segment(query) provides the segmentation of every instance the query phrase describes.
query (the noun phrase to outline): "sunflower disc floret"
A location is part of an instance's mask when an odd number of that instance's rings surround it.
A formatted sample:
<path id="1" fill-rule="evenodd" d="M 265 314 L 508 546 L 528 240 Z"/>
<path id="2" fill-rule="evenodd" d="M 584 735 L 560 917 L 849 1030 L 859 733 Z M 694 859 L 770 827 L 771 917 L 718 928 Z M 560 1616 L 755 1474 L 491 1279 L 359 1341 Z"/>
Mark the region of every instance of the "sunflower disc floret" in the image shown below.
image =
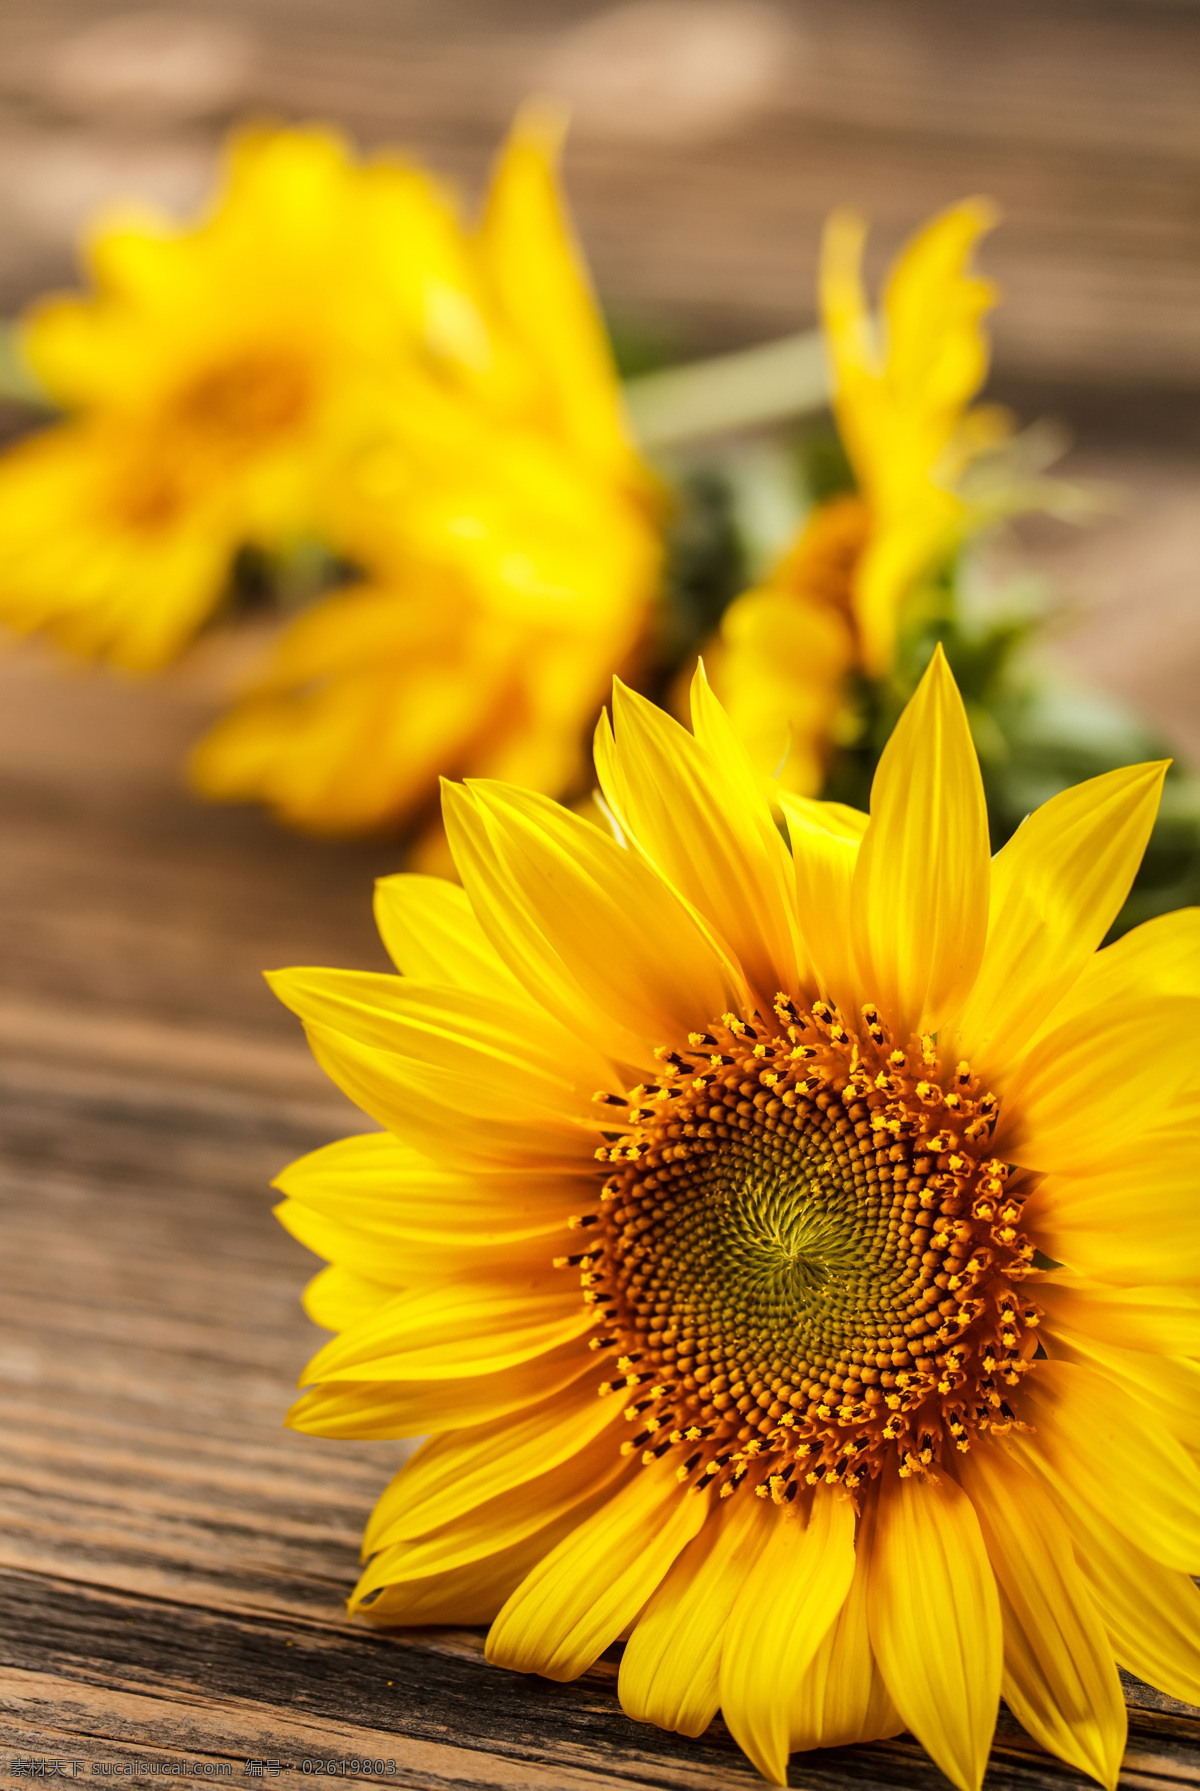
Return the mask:
<path id="1" fill-rule="evenodd" d="M 1015 1420 L 1006 1392 L 1019 1384 L 1035 1349 L 1039 1308 L 1021 1295 L 1035 1252 L 1018 1228 L 1024 1196 L 1005 1162 L 987 1154 L 999 1104 L 963 1061 L 946 1075 L 929 1036 L 895 1046 L 874 1005 L 865 1003 L 856 1035 L 826 1002 L 804 1011 L 781 992 L 772 1022 L 726 1014 L 689 1040 L 688 1055 L 661 1047 L 662 1080 L 633 1087 L 628 1096 L 629 1131 L 597 1152 L 614 1170 L 605 1182 L 595 1246 L 558 1263 L 579 1267 L 585 1303 L 602 1305 L 606 1325 L 621 1335 L 595 1340 L 620 1352 L 617 1369 L 633 1398 L 624 1415 L 640 1432 L 622 1447 L 649 1462 L 675 1450 L 681 1479 L 714 1479 L 726 1496 L 744 1480 L 779 1503 L 826 1479 L 855 1489 L 894 1456 L 900 1475 L 918 1474 L 989 1429 L 1005 1431 Z"/>

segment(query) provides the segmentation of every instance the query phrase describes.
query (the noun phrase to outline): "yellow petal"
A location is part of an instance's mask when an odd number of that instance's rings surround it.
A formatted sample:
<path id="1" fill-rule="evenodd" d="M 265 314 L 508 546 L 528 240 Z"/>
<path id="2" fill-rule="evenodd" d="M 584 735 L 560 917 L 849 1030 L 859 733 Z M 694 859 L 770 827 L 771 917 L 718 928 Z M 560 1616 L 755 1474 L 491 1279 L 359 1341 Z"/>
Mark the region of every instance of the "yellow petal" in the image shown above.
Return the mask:
<path id="1" fill-rule="evenodd" d="M 1134 1546 L 1102 1513 L 1085 1501 L 1062 1501 L 1059 1507 L 1073 1537 L 1077 1563 L 1110 1637 L 1115 1657 L 1122 1666 L 1169 1696 L 1200 1706 L 1200 1592 L 1190 1575 L 1167 1568 Z"/>
<path id="2" fill-rule="evenodd" d="M 858 853 L 852 886 L 851 907 L 861 982 L 901 1038 L 912 1030 L 937 1030 L 953 1023 L 974 982 L 982 956 L 988 920 L 989 882 L 988 821 L 978 763 L 961 699 L 940 646 L 882 754 L 872 787 L 871 818 Z"/>
<path id="3" fill-rule="evenodd" d="M 1200 1363 L 1192 1360 L 1117 1347 L 1089 1333 L 1070 1328 L 1059 1319 L 1043 1320 L 1039 1333 L 1050 1357 L 1096 1369 L 1116 1382 L 1141 1406 L 1148 1420 L 1162 1426 L 1192 1453 L 1200 1456 Z"/>
<path id="4" fill-rule="evenodd" d="M 967 270 L 969 255 L 981 236 L 997 222 L 996 208 L 985 198 L 972 198 L 945 208 L 912 236 L 889 273 L 882 303 L 888 326 L 888 373 L 900 391 L 924 388 L 930 405 L 943 406 L 954 418 L 982 383 L 987 371 L 988 343 L 980 325 L 981 315 L 995 302 L 996 292 L 990 282 Z"/>
<path id="5" fill-rule="evenodd" d="M 637 1614 L 681 1552 L 705 1523 L 708 1494 L 683 1490 L 676 1479 L 676 1464 L 670 1452 L 665 1460 L 640 1469 L 630 1482 L 540 1562 L 511 1596 L 488 1633 L 486 1657 L 497 1664 L 559 1680 L 573 1679 L 588 1668 Z"/>
<path id="6" fill-rule="evenodd" d="M 1181 1286 L 1149 1287 L 1127 1286 L 1114 1288 L 1060 1271 L 1038 1279 L 1035 1292 L 1037 1303 L 1044 1308 L 1052 1328 L 1058 1324 L 1093 1335 L 1120 1348 L 1155 1352 L 1170 1356 L 1200 1356 L 1200 1294 Z"/>
<path id="7" fill-rule="evenodd" d="M 406 1576 L 403 1544 L 368 1565 L 349 1602 L 349 1613 L 361 1615 L 373 1625 L 478 1624 L 490 1623 L 505 1601 L 536 1564 L 561 1541 L 590 1510 L 590 1501 L 582 1501 L 507 1547 L 476 1558 L 447 1571 Z M 596 1497 L 601 1500 L 606 1496 L 603 1490 Z"/>
<path id="8" fill-rule="evenodd" d="M 1170 1135 L 1141 1135 L 1135 1142 L 1116 1151 L 1094 1170 L 1046 1176 L 1035 1188 L 1023 1212 L 1022 1225 L 1039 1249 L 1053 1260 L 1065 1263 L 1082 1275 L 1117 1284 L 1200 1282 L 1200 1204 L 1194 1197 L 1200 1178 L 1200 1148 L 1193 1122 Z"/>
<path id="9" fill-rule="evenodd" d="M 767 887 L 770 892 L 781 882 L 785 913 L 774 951 L 784 968 L 795 958 L 803 959 L 794 918 L 795 897 L 794 876 L 789 854 L 781 848 L 775 818 L 763 801 L 761 780 L 729 716 L 708 681 L 703 660 L 699 660 L 689 693 L 691 723 L 695 741 L 719 769 L 724 793 L 722 799 L 731 811 L 740 810 L 752 817 L 753 832 L 767 859 Z M 779 918 L 772 919 L 772 929 L 780 929 Z M 768 906 L 774 911 L 774 896 L 770 895 Z"/>
<path id="10" fill-rule="evenodd" d="M 829 220 L 822 245 L 820 281 L 822 319 L 832 364 L 834 405 L 841 436 L 872 515 L 872 538 L 857 571 L 854 598 L 864 662 L 869 674 L 886 673 L 892 662 L 899 609 L 915 577 L 951 545 L 965 507 L 947 483 L 964 459 L 965 407 L 986 376 L 988 345 L 979 320 L 994 298 L 994 289 L 967 269 L 972 245 L 994 220 L 993 208 L 977 198 L 949 208 L 925 225 L 906 247 L 889 276 L 880 319 L 869 314 L 860 276 L 865 227 L 855 215 L 836 212 Z"/>
<path id="11" fill-rule="evenodd" d="M 361 1616 L 374 1626 L 473 1625 L 489 1622 L 514 1585 L 518 1584 L 547 1546 L 546 1538 L 553 1530 L 528 1537 L 504 1551 L 438 1575 L 405 1580 L 397 1564 L 397 1579 L 378 1591 L 375 1563 L 368 1569 L 347 1606 L 351 1615 Z"/>
<path id="12" fill-rule="evenodd" d="M 852 1501 L 841 1493 L 818 1488 L 806 1513 L 800 1503 L 776 1508 L 770 1500 L 756 1501 L 768 1539 L 748 1575 L 726 1625 L 720 1667 L 721 1708 L 727 1727 L 759 1770 L 774 1784 L 786 1784 L 791 1712 L 796 1693 L 815 1654 L 845 1601 L 854 1573 L 855 1510 Z"/>
<path id="13" fill-rule="evenodd" d="M 457 862 L 481 924 L 524 985 L 567 1025 L 578 1027 L 590 1009 L 607 1017 L 602 1037 L 606 1048 L 619 1054 L 624 1037 L 642 1041 L 641 1052 L 707 1026 L 715 1016 L 746 996 L 739 976 L 682 901 L 640 855 L 622 847 L 591 824 L 535 794 L 505 785 L 471 783 L 470 794 L 486 825 L 491 857 L 465 861 L 449 811 L 447 818 Z"/>
<path id="14" fill-rule="evenodd" d="M 1200 908 L 1192 907 L 1160 915 L 1123 935 L 1119 940 L 1088 958 L 1081 973 L 1049 1018 L 1048 1025 L 1057 1025 L 1084 1014 L 1094 1012 L 1109 1004 L 1156 995 L 1182 995 L 1200 997 Z"/>
<path id="15" fill-rule="evenodd" d="M 791 1708 L 789 1744 L 793 1751 L 858 1744 L 899 1734 L 905 1726 L 888 1693 L 870 1645 L 867 1611 L 869 1553 L 860 1530 L 851 1589 L 832 1628 L 825 1636 L 799 1686 Z"/>
<path id="16" fill-rule="evenodd" d="M 611 729 L 605 716 L 596 731 L 596 763 L 602 789 L 621 826 L 644 851 L 667 882 L 710 922 L 742 967 L 765 1012 L 777 990 L 794 990 L 798 984 L 792 868 L 763 792 L 700 669 L 695 675 L 693 699 L 715 748 L 708 747 L 653 704 L 615 681 Z"/>
<path id="17" fill-rule="evenodd" d="M 844 680 L 857 661 L 853 631 L 842 604 L 866 527 L 862 505 L 856 498 L 845 497 L 817 505 L 794 545 L 761 586 L 742 592 L 725 608 L 713 654 L 715 682 L 731 724 L 762 784 L 808 796 L 820 789 L 828 756 L 830 730 L 842 702 Z M 825 587 L 835 580 L 844 588 L 831 592 Z"/>
<path id="18" fill-rule="evenodd" d="M 540 1173 L 581 1171 L 594 1156 L 595 1136 L 587 1121 L 536 1103 L 540 1093 L 552 1104 L 564 1099 L 560 1079 L 543 1075 L 530 1064 L 524 1075 L 512 1061 L 463 1045 L 458 1067 L 448 1069 L 435 1063 L 360 1043 L 344 1033 L 309 1020 L 305 1029 L 313 1055 L 332 1080 L 371 1118 L 399 1133 L 425 1155 L 471 1171 L 534 1164 Z"/>
<path id="19" fill-rule="evenodd" d="M 1200 1569 L 1200 1469 L 1172 1434 L 1109 1377 L 1076 1363 L 1045 1359 L 1022 1382 L 1019 1416 L 1033 1425 L 1033 1433 L 1020 1438 L 1024 1453 L 1056 1491 L 1061 1504 L 1089 1504 L 1104 1514 L 1136 1546 L 1166 1566 L 1190 1573 Z"/>
<path id="20" fill-rule="evenodd" d="M 68 651 L 86 658 L 102 658 L 135 673 L 153 672 L 178 655 L 220 598 L 237 545 L 239 517 L 208 492 L 185 499 L 159 461 L 161 443 L 155 431 L 124 418 L 101 416 L 47 428 L 7 449 L 0 467 L 0 548 L 5 574 L 0 610 L 4 623 L 21 633 L 43 629 Z M 148 527 L 135 519 L 139 500 L 177 512 Z"/>
<path id="21" fill-rule="evenodd" d="M 1090 980 L 1093 956 L 1126 897 L 1140 863 L 1157 811 L 1165 763 L 1118 769 L 1075 786 L 1052 798 L 1026 819 L 992 862 L 990 923 L 982 968 L 958 1024 L 958 1051 L 977 1067 L 1014 1059 L 1083 972 L 1080 989 Z M 1099 963 L 1121 948 L 1114 945 L 1093 961 Z M 1147 989 L 1121 992 L 1147 995 Z"/>
<path id="22" fill-rule="evenodd" d="M 525 1293 L 509 1284 L 455 1281 L 423 1287 L 419 1292 L 401 1293 L 325 1346 L 304 1370 L 301 1382 L 352 1380 L 361 1381 L 450 1380 L 495 1372 L 524 1363 L 585 1337 L 596 1321 L 593 1310 L 581 1307 L 578 1289 Z"/>
<path id="23" fill-rule="evenodd" d="M 563 438 L 602 467 L 627 470 L 634 462 L 621 409 L 620 389 L 606 332 L 564 210 L 556 179 L 556 164 L 563 131 L 563 117 L 544 106 L 528 107 L 519 115 L 493 175 L 479 241 L 485 264 L 510 327 L 518 334 L 532 360 L 542 368 Z"/>
<path id="24" fill-rule="evenodd" d="M 517 1172 L 478 1170 L 469 1174 L 442 1166 L 383 1130 L 340 1139 L 296 1160 L 277 1176 L 273 1185 L 303 1205 L 371 1236 L 377 1249 L 386 1250 L 390 1239 L 409 1240 L 431 1249 L 440 1244 L 451 1246 L 466 1232 L 498 1245 L 520 1238 L 548 1235 L 569 1215 L 585 1211 L 595 1195 L 595 1168 L 575 1173 L 539 1173 L 525 1165 Z"/>
<path id="25" fill-rule="evenodd" d="M 364 1319 L 394 1296 L 396 1289 L 384 1280 L 368 1277 L 343 1264 L 332 1263 L 317 1274 L 305 1287 L 302 1300 L 306 1314 L 314 1324 L 335 1332 Z"/>
<path id="26" fill-rule="evenodd" d="M 375 1440 L 419 1437 L 447 1424 L 457 1427 L 489 1422 L 542 1401 L 595 1369 L 595 1354 L 573 1342 L 549 1353 L 496 1372 L 482 1372 L 453 1380 L 371 1381 L 338 1380 L 308 1389 L 291 1408 L 285 1421 L 290 1429 L 321 1436 Z"/>
<path id="27" fill-rule="evenodd" d="M 525 1008 L 467 988 L 431 987 L 389 974 L 323 969 L 294 969 L 268 974 L 271 990 L 305 1022 L 335 1030 L 355 1042 L 463 1074 L 475 1089 L 491 1084 L 502 1103 L 514 1102 L 522 1085 L 530 1092 L 529 1109 L 556 1109 L 567 1115 L 592 1116 L 591 1094 L 607 1070 L 606 1061 L 544 1015 L 531 1015 Z M 488 1111 L 486 1098 L 478 1111 Z"/>
<path id="28" fill-rule="evenodd" d="M 434 1163 L 383 1131 L 336 1141 L 291 1164 L 274 1183 L 290 1196 L 274 1212 L 290 1234 L 316 1253 L 395 1288 L 426 1278 L 439 1279 L 459 1274 L 487 1278 L 488 1272 L 506 1264 L 516 1274 L 541 1270 L 557 1256 L 572 1253 L 576 1246 L 569 1228 L 569 1217 L 586 1213 L 596 1202 L 595 1168 L 577 1174 L 540 1175 L 527 1169 L 512 1172 L 463 1174 Z"/>
<path id="29" fill-rule="evenodd" d="M 1003 1696 L 1019 1722 L 1043 1747 L 1114 1791 L 1125 1747 L 1127 1727 L 1124 1699 L 1109 1640 L 1074 1560 L 1069 1533 L 1053 1501 L 1033 1477 L 1001 1449 L 974 1447 L 957 1465 L 962 1484 L 975 1509 L 998 1585 L 1004 1634 Z"/>
<path id="30" fill-rule="evenodd" d="M 492 635 L 485 638 L 470 626 L 460 579 L 443 564 L 433 572 L 404 567 L 386 584 L 345 587 L 302 610 L 277 638 L 257 684 L 219 721 L 193 752 L 189 770 L 194 787 L 216 801 L 265 800 L 282 819 L 310 831 L 334 835 L 395 829 L 429 801 L 441 766 L 464 759 L 472 742 L 478 754 L 500 725 L 533 746 L 536 729 L 522 712 L 499 711 L 511 690 Z"/>
<path id="31" fill-rule="evenodd" d="M 412 873 L 401 873 L 376 880 L 374 910 L 381 938 L 396 968 L 420 981 L 452 985 L 515 1002 L 527 999 L 478 924 L 464 889 L 444 879 Z"/>
<path id="32" fill-rule="evenodd" d="M 571 1521 L 569 1515 L 557 1524 L 502 1551 L 441 1574 L 404 1579 L 398 1563 L 395 1580 L 379 1590 L 375 1563 L 366 1571 L 348 1604 L 349 1613 L 381 1628 L 432 1625 L 475 1625 L 488 1623 L 514 1587 L 549 1545 L 547 1539 Z"/>
<path id="33" fill-rule="evenodd" d="M 631 1476 L 631 1464 L 603 1440 L 595 1440 L 583 1450 L 529 1481 L 500 1493 L 414 1538 L 403 1538 L 372 1551 L 364 1548 L 372 1557 L 355 1590 L 360 1598 L 385 1585 L 433 1577 L 484 1559 L 545 1531 L 545 1527 L 567 1516 L 581 1524 Z"/>
<path id="34" fill-rule="evenodd" d="M 842 803 L 805 797 L 781 791 L 779 801 L 789 815 L 795 815 L 803 824 L 813 826 L 837 839 L 855 846 L 859 845 L 870 819 L 867 813 Z"/>
<path id="35" fill-rule="evenodd" d="M 788 827 L 794 862 L 797 912 L 804 950 L 812 969 L 813 992 L 830 1000 L 844 1012 L 855 1013 L 864 996 L 857 984 L 850 919 L 850 893 L 861 840 L 870 817 L 839 804 L 820 802 L 779 791 L 778 800 Z"/>
<path id="36" fill-rule="evenodd" d="M 620 1460 L 620 1444 L 625 1438 L 622 1415 L 628 1397 L 624 1390 L 598 1398 L 594 1380 L 560 1393 L 537 1407 L 470 1429 L 445 1431 L 426 1442 L 400 1470 L 378 1502 L 367 1525 L 363 1545 L 365 1554 L 426 1534 L 583 1454 L 602 1436 L 613 1460 Z"/>
<path id="37" fill-rule="evenodd" d="M 748 1574 L 772 1533 L 759 1501 L 746 1495 L 720 1502 L 709 1521 L 679 1557 L 644 1609 L 623 1652 L 618 1687 L 621 1704 L 628 1716 L 694 1737 L 701 1735 L 715 1717 L 720 1703 L 719 1673 L 725 1624 Z"/>
<path id="38" fill-rule="evenodd" d="M 616 1022 L 606 1009 L 593 1000 L 540 931 L 539 916 L 498 847 L 493 828 L 472 789 L 445 781 L 442 787 L 443 819 L 455 864 L 485 934 L 522 988 L 545 1010 L 572 1025 L 579 1035 L 595 1041 L 606 1054 L 628 1064 L 653 1065 L 652 1044 Z"/>
<path id="39" fill-rule="evenodd" d="M 946 1476 L 900 1479 L 893 1472 L 882 1480 L 871 1547 L 868 1616 L 872 1646 L 892 1700 L 909 1728 L 960 1791 L 979 1791 L 996 1721 L 1002 1666 L 1002 1633 L 998 1593 L 977 1519 L 968 1497 Z"/>
<path id="40" fill-rule="evenodd" d="M 382 1242 L 375 1233 L 344 1224 L 296 1200 L 286 1200 L 272 1209 L 283 1228 L 308 1250 L 379 1286 L 386 1295 L 431 1277 L 437 1279 L 451 1275 L 484 1276 L 507 1270 L 519 1278 L 540 1274 L 548 1262 L 576 1251 L 578 1237 L 561 1214 L 556 1225 L 507 1235 L 465 1231 L 459 1238 L 429 1239 L 397 1229 Z M 324 1316 L 314 1322 L 329 1324 Z"/>
<path id="41" fill-rule="evenodd" d="M 1114 1004 L 1056 1027 L 1031 1048 L 1004 1089 L 994 1147 L 999 1155 L 1040 1171 L 1068 1173 L 1102 1163 L 1105 1157 L 1163 1118 L 1173 1097 L 1200 1073 L 1200 1000 L 1190 997 L 1165 997 Z"/>

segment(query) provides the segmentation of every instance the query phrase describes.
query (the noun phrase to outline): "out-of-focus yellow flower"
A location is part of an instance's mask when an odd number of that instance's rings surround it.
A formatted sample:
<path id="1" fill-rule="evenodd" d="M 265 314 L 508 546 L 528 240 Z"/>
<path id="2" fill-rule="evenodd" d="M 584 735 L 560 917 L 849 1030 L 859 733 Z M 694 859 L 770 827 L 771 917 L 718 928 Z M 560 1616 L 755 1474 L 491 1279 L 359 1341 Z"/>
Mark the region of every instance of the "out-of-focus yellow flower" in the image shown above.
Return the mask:
<path id="1" fill-rule="evenodd" d="M 640 615 L 576 599 L 545 602 L 541 616 L 518 616 L 486 603 L 468 581 L 444 568 L 412 563 L 403 581 L 357 585 L 321 601 L 288 627 L 247 697 L 202 740 L 192 757 L 193 780 L 203 794 L 229 800 L 263 799 L 287 823 L 322 834 L 351 834 L 378 830 L 432 810 L 439 774 L 486 774 L 550 792 L 570 789 L 580 778 L 581 724 L 595 711 L 602 670 L 627 659 Z"/>
<path id="2" fill-rule="evenodd" d="M 861 499 L 847 494 L 816 507 L 795 543 L 763 584 L 735 599 L 726 613 L 714 659 L 714 682 L 722 692 L 732 721 L 760 771 L 777 777 L 785 789 L 805 796 L 821 789 L 826 747 L 842 703 L 844 680 L 857 659 L 857 635 L 850 601 L 856 567 L 861 559 L 869 528 L 869 512 Z"/>
<path id="3" fill-rule="evenodd" d="M 223 186 L 207 219 L 183 229 L 145 210 L 110 215 L 99 223 L 87 248 L 93 293 L 53 298 L 36 306 L 22 329 L 23 349 L 41 381 L 69 418 L 20 444 L 0 462 L 0 618 L 21 630 L 45 629 L 71 650 L 138 670 L 154 669 L 177 653 L 222 598 L 235 552 L 246 544 L 272 549 L 329 528 L 331 503 L 345 463 L 377 438 L 384 391 L 403 396 L 412 336 L 452 336 L 461 247 L 451 203 L 425 174 L 391 159 L 358 166 L 336 134 L 262 128 L 240 132 L 230 143 Z"/>
<path id="4" fill-rule="evenodd" d="M 292 624 L 245 696 L 197 749 L 192 772 L 200 792 L 222 800 L 266 800 L 285 820 L 323 832 L 351 832 L 393 824 L 420 811 L 439 771 L 502 776 L 554 794 L 567 790 L 583 771 L 582 745 L 614 669 L 626 663 L 642 633 L 662 560 L 655 486 L 630 445 L 609 345 L 559 201 L 554 166 L 561 128 L 547 115 L 522 116 L 499 162 L 480 228 L 463 239 L 463 281 L 444 293 L 442 351 L 422 364 L 423 382 L 336 490 L 337 529 L 374 573 L 370 583 L 332 596 Z"/>
<path id="5" fill-rule="evenodd" d="M 1007 432 L 1005 414 L 994 407 L 966 408 L 986 377 L 990 349 L 980 321 L 997 296 L 991 284 L 967 270 L 973 245 L 995 220 L 990 204 L 972 199 L 947 210 L 922 229 L 899 257 L 886 284 L 881 317 L 870 316 L 860 277 L 865 225 L 850 214 L 835 214 L 826 230 L 821 269 L 822 314 L 833 370 L 833 402 L 839 430 L 870 516 L 865 545 L 854 575 L 852 601 L 864 668 L 875 676 L 891 664 L 899 606 L 915 578 L 954 541 L 970 510 L 955 486 L 972 458 Z"/>
<path id="6" fill-rule="evenodd" d="M 854 214 L 834 214 L 826 229 L 821 262 L 821 305 L 838 429 L 856 479 L 858 495 L 817 506 L 794 545 L 761 585 L 737 599 L 726 613 L 713 674 L 731 715 L 763 771 L 770 774 L 787 753 L 780 775 L 783 788 L 809 794 L 819 788 L 829 735 L 852 668 L 877 677 L 891 669 L 901 604 L 914 584 L 980 515 L 957 487 L 969 463 L 1008 431 L 1004 413 L 993 407 L 966 408 L 986 376 L 989 346 L 980 320 L 996 295 L 990 284 L 967 270 L 972 247 L 994 218 L 988 203 L 973 199 L 946 210 L 917 233 L 889 272 L 879 316 L 869 311 L 860 274 L 865 226 Z"/>

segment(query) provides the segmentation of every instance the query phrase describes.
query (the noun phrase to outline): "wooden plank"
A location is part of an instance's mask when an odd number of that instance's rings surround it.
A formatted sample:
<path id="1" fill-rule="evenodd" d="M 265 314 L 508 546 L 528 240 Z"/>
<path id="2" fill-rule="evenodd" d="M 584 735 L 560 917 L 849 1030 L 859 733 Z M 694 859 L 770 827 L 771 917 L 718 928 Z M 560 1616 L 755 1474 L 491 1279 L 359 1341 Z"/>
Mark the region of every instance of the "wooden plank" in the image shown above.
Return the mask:
<path id="1" fill-rule="evenodd" d="M 69 1759 L 207 1757 L 243 1762 L 247 1756 L 292 1761 L 295 1780 L 304 1776 L 297 1759 L 393 1758 L 404 1785 L 468 1784 L 568 1789 L 630 1785 L 721 1791 L 760 1782 L 719 1721 L 695 1743 L 628 1721 L 614 1707 L 615 1660 L 608 1658 L 571 1686 L 500 1672 L 483 1664 L 479 1636 L 472 1631 L 338 1632 L 294 1621 L 235 1618 L 157 1600 L 123 1598 L 86 1586 L 0 1573 L 0 1631 L 22 1638 L 16 1666 L 12 1640 L 0 1644 L 0 1700 L 16 1702 L 12 1744 L 22 1750 L 51 1737 Z M 819 1791 L 840 1784 L 873 1787 L 929 1784 L 933 1776 L 918 1748 L 905 1738 L 874 1746 L 816 1753 L 793 1760 L 792 1783 Z M 1133 1787 L 1195 1782 L 1200 1719 L 1177 1706 L 1170 1712 L 1134 1707 L 1125 1782 Z M 991 1787 L 1070 1784 L 1075 1776 L 1042 1754 L 1003 1712 L 988 1783 Z"/>
<path id="2" fill-rule="evenodd" d="M 1006 217 L 985 258 L 1008 294 L 996 328 L 1001 373 L 1051 386 L 1091 381 L 1107 388 L 1200 384 L 1200 241 L 1193 201 L 1200 150 L 1200 17 L 1194 5 L 1161 0 L 1014 0 L 1004 8 L 963 7 L 960 0 L 779 1 L 766 7 L 779 43 L 761 91 L 735 116 L 668 130 L 652 97 L 622 110 L 588 101 L 596 55 L 581 34 L 601 8 L 591 0 L 445 0 L 396 6 L 386 0 L 193 2 L 187 19 L 244 31 L 249 66 L 207 110 L 181 100 L 139 120 L 93 87 L 90 100 L 63 86 L 62 67 L 96 21 L 95 0 L 4 0 L 0 20 L 9 51 L 0 83 L 0 299 L 9 306 L 45 282 L 69 277 L 72 235 L 86 211 L 114 187 L 193 206 L 210 174 L 218 128 L 242 111 L 340 122 L 367 143 L 401 140 L 475 189 L 512 110 L 525 94 L 556 86 L 578 101 L 579 120 L 569 155 L 570 191 L 602 292 L 617 311 L 664 323 L 686 347 L 716 346 L 784 333 L 810 322 L 817 233 L 830 206 L 853 202 L 879 220 L 875 264 L 922 215 L 970 191 L 991 192 Z"/>

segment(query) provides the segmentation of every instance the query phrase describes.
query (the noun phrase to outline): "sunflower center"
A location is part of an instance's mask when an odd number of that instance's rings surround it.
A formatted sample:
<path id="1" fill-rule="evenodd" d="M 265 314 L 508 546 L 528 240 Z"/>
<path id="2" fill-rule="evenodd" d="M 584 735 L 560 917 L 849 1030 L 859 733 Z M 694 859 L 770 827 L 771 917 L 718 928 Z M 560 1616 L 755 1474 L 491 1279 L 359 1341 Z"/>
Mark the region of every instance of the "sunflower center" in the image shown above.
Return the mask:
<path id="1" fill-rule="evenodd" d="M 773 1024 L 726 1014 L 683 1053 L 661 1049 L 662 1078 L 628 1093 L 628 1127 L 597 1154 L 610 1165 L 593 1244 L 579 1259 L 586 1300 L 602 1309 L 604 1333 L 594 1346 L 616 1351 L 638 1433 L 626 1446 L 650 1459 L 677 1448 L 681 1478 L 720 1476 L 729 1492 L 752 1470 L 761 1493 L 787 1499 L 800 1481 L 834 1476 L 851 1487 L 879 1471 L 891 1451 L 903 1474 L 920 1473 L 950 1449 L 967 1449 L 978 1434 L 1013 1422 L 1004 1394 L 1030 1366 L 1038 1313 L 1017 1291 L 1034 1255 L 1018 1228 L 1023 1195 L 1006 1166 L 988 1152 L 999 1104 L 964 1062 L 946 1074 L 930 1038 L 895 1043 L 869 1004 L 853 1033 L 826 1003 L 803 1011 L 780 995 Z"/>
<path id="2" fill-rule="evenodd" d="M 228 451 L 256 448 L 299 423 L 310 402 L 309 382 L 304 368 L 297 358 L 283 354 L 254 353 L 208 370 L 181 393 L 176 403 L 177 420 L 192 434 L 212 438 Z"/>

